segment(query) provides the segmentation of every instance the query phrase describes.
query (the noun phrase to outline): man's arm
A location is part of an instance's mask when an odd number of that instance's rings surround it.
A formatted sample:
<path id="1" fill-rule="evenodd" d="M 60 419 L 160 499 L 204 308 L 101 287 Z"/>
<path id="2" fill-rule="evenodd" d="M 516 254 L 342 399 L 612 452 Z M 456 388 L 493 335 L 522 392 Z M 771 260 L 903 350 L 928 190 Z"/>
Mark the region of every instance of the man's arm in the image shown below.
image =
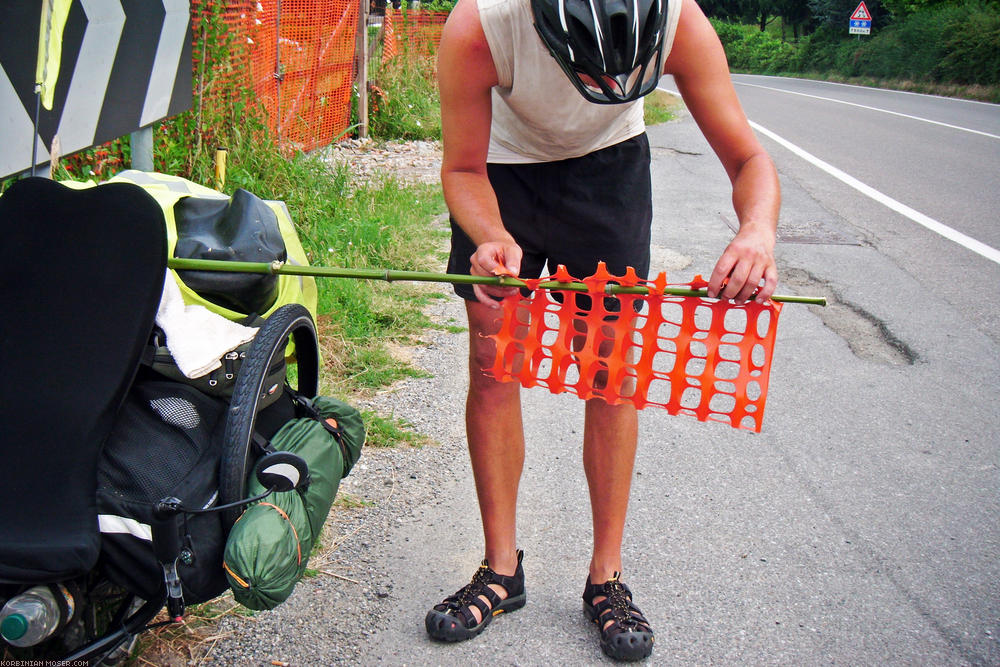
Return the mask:
<path id="1" fill-rule="evenodd" d="M 488 180 L 486 168 L 491 122 L 491 88 L 497 84 L 497 75 L 490 51 L 480 22 L 475 0 L 459 0 L 449 17 L 443 31 L 438 54 L 438 75 L 441 103 L 443 154 L 441 177 L 446 202 L 452 216 L 477 247 L 471 259 L 473 275 L 493 275 L 498 268 L 505 267 L 515 275 L 519 274 L 522 251 L 502 224 L 495 194 Z M 502 296 L 517 288 L 490 288 L 476 285 L 474 289 L 481 302 L 493 308 L 499 305 L 487 295 Z"/>
<path id="2" fill-rule="evenodd" d="M 673 47 L 665 65 L 665 73 L 672 74 L 686 105 L 723 165 L 733 184 L 733 205 L 740 224 L 739 230 L 718 261 L 709 280 L 709 293 L 741 302 L 748 300 L 763 279 L 756 300 L 763 303 L 775 291 L 778 277 L 773 253 L 780 202 L 780 188 L 775 167 L 749 126 L 732 84 L 723 48 L 713 28 L 694 0 L 684 0 Z M 728 277 L 728 286 L 720 291 L 723 280 Z"/>

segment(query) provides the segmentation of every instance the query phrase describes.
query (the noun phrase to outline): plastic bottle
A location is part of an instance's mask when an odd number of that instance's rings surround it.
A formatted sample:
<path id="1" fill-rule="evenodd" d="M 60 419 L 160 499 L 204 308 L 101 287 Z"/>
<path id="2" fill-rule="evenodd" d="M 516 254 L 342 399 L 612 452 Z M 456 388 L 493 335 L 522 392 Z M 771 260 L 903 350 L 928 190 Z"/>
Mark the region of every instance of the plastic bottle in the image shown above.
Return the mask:
<path id="1" fill-rule="evenodd" d="M 9 644 L 20 647 L 33 646 L 47 639 L 56 629 L 64 619 L 68 621 L 73 616 L 74 604 L 72 596 L 66 588 L 60 585 L 40 585 L 31 588 L 7 601 L 0 612 L 0 635 Z M 66 612 L 63 612 L 56 595 L 64 599 Z"/>

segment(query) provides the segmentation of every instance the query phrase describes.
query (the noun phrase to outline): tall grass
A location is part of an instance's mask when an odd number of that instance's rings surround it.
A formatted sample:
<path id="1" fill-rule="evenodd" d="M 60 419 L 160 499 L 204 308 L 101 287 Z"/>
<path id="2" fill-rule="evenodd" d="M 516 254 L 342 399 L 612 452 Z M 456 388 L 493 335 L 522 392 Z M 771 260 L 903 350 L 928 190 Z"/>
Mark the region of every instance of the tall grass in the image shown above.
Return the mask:
<path id="1" fill-rule="evenodd" d="M 441 242 L 444 228 L 433 223 L 444 210 L 443 198 L 437 186 L 405 184 L 389 175 L 379 182 L 354 182 L 348 167 L 332 168 L 319 157 L 299 154 L 287 159 L 251 140 L 242 155 L 235 150 L 230 169 L 232 187 L 241 187 L 265 198 L 281 200 L 287 204 L 311 264 L 355 268 L 387 268 L 424 271 Z M 325 390 L 343 394 L 376 388 L 416 372 L 387 353 L 387 343 L 404 341 L 431 324 L 421 311 L 430 291 L 419 285 L 333 278 L 317 280 L 319 296 L 319 325 L 325 371 L 322 378 Z"/>
<path id="2" fill-rule="evenodd" d="M 372 74 L 369 90 L 369 125 L 371 133 L 376 137 L 402 139 L 437 140 L 441 139 L 441 131 L 439 107 L 440 102 L 436 82 L 436 58 L 433 52 L 423 52 L 403 41 L 398 55 L 387 62 L 377 65 Z"/>

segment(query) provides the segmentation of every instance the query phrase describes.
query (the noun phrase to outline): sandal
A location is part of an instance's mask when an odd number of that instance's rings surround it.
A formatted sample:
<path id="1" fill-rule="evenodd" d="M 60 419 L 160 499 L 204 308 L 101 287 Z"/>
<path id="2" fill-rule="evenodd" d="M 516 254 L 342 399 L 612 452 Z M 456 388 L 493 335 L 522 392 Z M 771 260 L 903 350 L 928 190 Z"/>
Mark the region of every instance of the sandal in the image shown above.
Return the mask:
<path id="1" fill-rule="evenodd" d="M 588 576 L 583 598 L 585 615 L 599 627 L 601 634 L 601 647 L 606 655 L 616 660 L 625 661 L 641 660 L 649 656 L 653 650 L 654 634 L 647 620 L 633 602 L 630 589 L 620 581 L 620 572 L 615 572 L 613 578 L 602 584 L 593 584 Z M 603 600 L 593 603 L 594 597 L 605 596 Z"/>
<path id="2" fill-rule="evenodd" d="M 470 639 L 481 633 L 494 617 L 502 613 L 517 610 L 524 606 L 526 599 L 522 563 L 523 551 L 517 550 L 517 568 L 513 576 L 500 575 L 492 570 L 484 558 L 471 582 L 428 612 L 425 621 L 425 627 L 431 638 L 443 641 L 458 641 Z M 503 599 L 491 588 L 490 584 L 498 585 L 506 590 L 507 596 Z M 474 605 L 479 610 L 482 620 L 477 623 L 471 609 Z"/>

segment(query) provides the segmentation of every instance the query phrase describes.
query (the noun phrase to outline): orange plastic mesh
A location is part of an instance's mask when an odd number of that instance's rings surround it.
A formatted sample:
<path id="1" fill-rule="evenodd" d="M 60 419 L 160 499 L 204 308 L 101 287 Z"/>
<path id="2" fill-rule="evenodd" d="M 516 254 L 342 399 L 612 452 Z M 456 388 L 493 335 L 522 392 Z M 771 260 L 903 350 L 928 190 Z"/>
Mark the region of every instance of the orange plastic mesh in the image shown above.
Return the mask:
<path id="1" fill-rule="evenodd" d="M 429 56 L 436 54 L 444 24 L 449 16 L 449 12 L 438 12 L 412 9 L 402 10 L 387 8 L 385 18 L 387 25 L 392 25 L 392 31 L 386 30 L 384 34 L 383 55 L 389 50 L 393 55 L 406 54 Z"/>
<path id="2" fill-rule="evenodd" d="M 272 130 L 284 147 L 306 151 L 330 144 L 349 127 L 355 67 L 356 38 L 359 6 L 358 1 L 334 0 L 257 0 L 243 5 L 243 11 L 228 21 L 233 29 L 243 31 L 247 42 L 250 84 L 258 101 L 265 108 Z"/>
<path id="3" fill-rule="evenodd" d="M 384 64 L 388 62 L 397 55 L 397 49 L 393 16 L 395 13 L 392 9 L 387 9 L 383 19 L 383 39 L 382 62 Z"/>
<path id="4" fill-rule="evenodd" d="M 702 421 L 718 421 L 757 432 L 761 429 L 778 318 L 782 306 L 778 303 L 737 305 L 723 300 L 665 294 L 666 276 L 662 273 L 653 281 L 640 280 L 630 266 L 625 276 L 611 276 L 602 262 L 593 276 L 577 281 L 561 265 L 554 276 L 526 281 L 532 292 L 528 298 L 517 294 L 502 300 L 503 318 L 500 330 L 490 337 L 497 343 L 494 364 L 483 371 L 501 381 L 519 381 L 523 387 L 544 386 L 553 393 L 570 392 L 584 399 L 599 397 L 611 404 L 631 403 L 640 409 L 649 406 L 664 408 L 671 414 L 691 415 Z M 606 296 L 605 288 L 609 283 L 650 288 L 651 294 Z M 536 288 L 540 283 L 552 280 L 586 285 L 586 293 Z M 708 284 L 699 276 L 685 288 L 702 289 Z M 589 294 L 588 303 L 577 303 L 577 294 Z"/>

